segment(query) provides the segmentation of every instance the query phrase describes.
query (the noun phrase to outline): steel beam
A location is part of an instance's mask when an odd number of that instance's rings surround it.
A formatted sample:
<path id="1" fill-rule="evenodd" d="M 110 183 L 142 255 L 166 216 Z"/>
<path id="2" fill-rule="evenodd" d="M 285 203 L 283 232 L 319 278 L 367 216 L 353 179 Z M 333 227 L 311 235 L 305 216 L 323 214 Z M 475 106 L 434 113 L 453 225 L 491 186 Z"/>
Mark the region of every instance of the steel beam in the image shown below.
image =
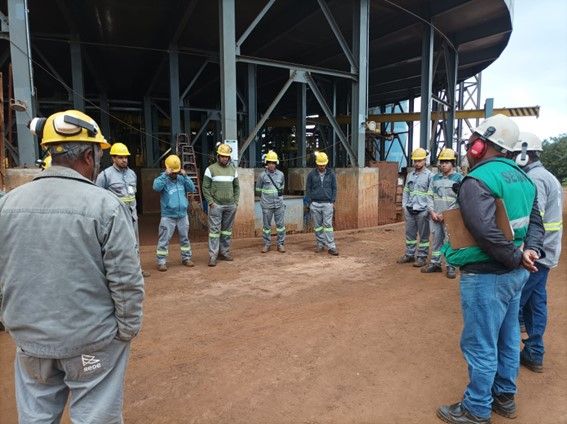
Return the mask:
<path id="1" fill-rule="evenodd" d="M 221 86 L 222 136 L 224 140 L 237 140 L 237 116 L 236 93 L 237 89 L 236 78 L 236 53 L 235 30 L 235 0 L 219 0 L 220 44 L 220 66 Z M 239 151 L 239 156 L 243 153 Z"/>
<path id="2" fill-rule="evenodd" d="M 78 110 L 84 110 L 85 105 L 84 96 L 84 91 L 83 70 L 82 63 L 81 46 L 79 40 L 75 38 L 70 43 L 71 66 L 72 70 L 72 81 L 73 91 L 72 95 L 74 108 Z"/>
<path id="3" fill-rule="evenodd" d="M 453 142 L 455 130 L 455 115 L 457 103 L 456 95 L 458 71 L 458 52 L 449 48 L 447 44 L 444 44 L 444 50 L 447 81 L 447 94 L 449 105 L 447 119 L 445 127 L 445 147 L 453 149 Z"/>
<path id="4" fill-rule="evenodd" d="M 26 111 L 20 112 L 16 111 L 16 125 L 18 137 L 18 153 L 20 166 L 32 166 L 38 156 L 38 145 L 27 126 L 30 119 L 35 116 L 34 101 L 35 94 L 34 90 L 30 41 L 29 33 L 27 0 L 8 0 L 8 13 L 10 46 L 14 91 L 14 98 L 25 103 L 27 107 Z"/>
<path id="5" fill-rule="evenodd" d="M 428 150 L 428 146 L 431 134 L 431 117 L 432 89 L 433 73 L 432 71 L 433 63 L 434 33 L 433 26 L 425 24 L 423 30 L 422 48 L 421 69 L 421 104 L 420 115 L 420 147 Z"/>
<path id="6" fill-rule="evenodd" d="M 180 97 L 180 103 L 183 104 L 186 96 L 191 88 L 195 83 L 202 73 L 209 62 L 209 60 L 205 60 L 204 62 L 195 74 L 183 92 Z"/>
<path id="7" fill-rule="evenodd" d="M 305 83 L 297 83 L 297 107 L 296 111 L 297 115 L 296 126 L 295 130 L 297 147 L 297 156 L 296 167 L 305 168 L 306 166 L 306 123 L 307 107 L 306 100 L 307 96 L 306 85 Z"/>
<path id="8" fill-rule="evenodd" d="M 181 131 L 180 103 L 179 92 L 179 61 L 177 49 L 176 45 L 171 45 L 169 52 L 169 69 L 170 91 L 170 104 L 171 132 L 170 141 L 172 148 L 176 143 L 176 137 Z"/>
<path id="9" fill-rule="evenodd" d="M 255 138 L 258 132 L 262 127 L 267 120 L 274 109 L 283 96 L 294 81 L 296 76 L 296 71 L 291 71 L 289 79 L 286 82 L 274 99 L 247 138 L 240 149 L 241 156 L 246 150 L 250 144 Z"/>
<path id="10" fill-rule="evenodd" d="M 358 77 L 357 74 L 347 72 L 333 69 L 311 66 L 276 60 L 240 55 L 236 57 L 237 62 L 248 63 L 291 70 L 303 72 L 308 72 L 317 74 L 328 75 L 336 77 L 351 79 L 356 81 Z"/>
<path id="11" fill-rule="evenodd" d="M 324 112 L 329 122 L 333 128 L 347 152 L 349 156 L 351 162 L 351 166 L 356 167 L 358 163 L 356 154 L 352 147 L 348 142 L 347 138 L 343 132 L 339 124 L 333 115 L 331 110 L 327 104 L 323 95 L 319 89 L 317 85 L 310 74 L 306 72 L 305 78 L 312 92 L 316 98 Z"/>
<path id="12" fill-rule="evenodd" d="M 257 66 L 253 64 L 248 64 L 247 67 L 247 122 L 246 130 L 250 133 L 257 124 Z M 248 154 L 250 167 L 252 168 L 256 167 L 256 162 L 259 155 L 259 151 L 256 139 L 254 139 L 249 148 Z"/>
<path id="13" fill-rule="evenodd" d="M 100 122 L 102 134 L 108 139 L 110 132 L 109 106 L 109 102 L 108 97 L 106 93 L 100 93 Z"/>
<path id="14" fill-rule="evenodd" d="M 332 96 L 332 112 L 333 116 L 337 117 L 337 85 L 336 81 L 333 81 Z M 331 165 L 332 167 L 336 167 L 336 138 L 337 136 L 334 130 L 333 130 L 331 134 L 332 150 L 332 158 Z"/>
<path id="15" fill-rule="evenodd" d="M 318 0 L 318 3 L 337 40 L 347 59 L 351 67 L 351 72 L 358 73 L 358 64 L 342 33 L 327 4 L 325 0 Z"/>
<path id="16" fill-rule="evenodd" d="M 72 99 L 72 89 L 65 82 L 65 80 L 52 65 L 45 56 L 42 52 L 42 49 L 38 48 L 35 44 L 32 44 L 32 49 L 35 54 L 43 61 L 45 65 L 52 74 L 60 81 L 67 92 L 70 100 Z"/>
<path id="17" fill-rule="evenodd" d="M 268 2 L 244 32 L 240 37 L 236 43 L 236 50 L 237 54 L 240 54 L 240 48 L 241 46 L 260 21 L 265 15 L 271 7 L 275 2 L 275 0 L 269 0 Z"/>
<path id="18" fill-rule="evenodd" d="M 351 108 L 351 114 L 352 118 L 351 127 L 351 143 L 352 147 L 356 153 L 357 162 L 359 167 L 365 167 L 365 143 L 366 127 L 365 127 L 368 105 L 368 65 L 369 19 L 369 0 L 357 0 L 355 3 L 355 14 L 353 22 L 353 51 L 357 60 L 358 76 L 358 81 L 352 83 Z"/>
<path id="19" fill-rule="evenodd" d="M 145 141 L 145 162 L 146 166 L 149 166 L 155 162 L 154 150 L 153 129 L 152 105 L 151 100 L 148 96 L 144 96 L 143 102 L 144 110 Z"/>
<path id="20" fill-rule="evenodd" d="M 206 118 L 201 125 L 201 126 L 199 130 L 194 137 L 191 142 L 191 146 L 193 146 L 202 134 L 204 133 L 206 138 L 206 130 L 210 121 L 212 120 L 213 116 L 211 113 L 207 113 Z"/>

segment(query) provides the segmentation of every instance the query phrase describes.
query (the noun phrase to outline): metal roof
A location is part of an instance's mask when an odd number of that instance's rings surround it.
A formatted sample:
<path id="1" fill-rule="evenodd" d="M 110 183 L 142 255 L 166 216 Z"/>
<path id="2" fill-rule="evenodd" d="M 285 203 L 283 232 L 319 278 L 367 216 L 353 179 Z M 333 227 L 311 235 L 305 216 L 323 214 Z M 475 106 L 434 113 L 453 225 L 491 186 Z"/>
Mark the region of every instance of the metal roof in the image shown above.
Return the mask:
<path id="1" fill-rule="evenodd" d="M 141 100 L 151 87 L 152 97 L 169 97 L 168 50 L 175 43 L 180 53 L 180 86 L 182 91 L 203 65 L 205 69 L 188 93 L 191 106 L 218 109 L 220 100 L 218 53 L 219 49 L 219 20 L 218 1 L 204 0 L 59 0 L 53 1 L 29 0 L 29 13 L 35 81 L 40 98 L 66 98 L 66 90 L 46 72 L 55 73 L 70 86 L 72 80 L 68 40 L 76 36 L 80 41 L 83 52 L 86 97 L 98 96 L 103 89 L 110 99 Z M 459 51 L 459 81 L 474 75 L 485 68 L 496 59 L 507 45 L 512 29 L 512 12 L 510 0 L 370 0 L 369 82 L 369 105 L 374 106 L 419 95 L 423 22 L 416 17 L 429 18 L 438 31 L 448 38 Z M 243 44 L 240 54 L 350 72 L 349 63 L 342 51 L 316 0 L 277 0 Z M 285 70 L 258 66 L 258 110 L 263 112 L 290 73 Z M 355 1 L 331 0 L 327 3 L 345 39 L 351 43 Z M 236 0 L 236 35 L 237 39 L 265 6 L 267 0 Z M 281 102 L 275 114 L 295 113 L 295 99 Z M 238 89 L 244 93 L 246 85 L 245 64 L 237 64 Z M 443 78 L 442 58 L 433 87 L 439 87 Z M 436 33 L 436 50 L 443 38 Z"/>

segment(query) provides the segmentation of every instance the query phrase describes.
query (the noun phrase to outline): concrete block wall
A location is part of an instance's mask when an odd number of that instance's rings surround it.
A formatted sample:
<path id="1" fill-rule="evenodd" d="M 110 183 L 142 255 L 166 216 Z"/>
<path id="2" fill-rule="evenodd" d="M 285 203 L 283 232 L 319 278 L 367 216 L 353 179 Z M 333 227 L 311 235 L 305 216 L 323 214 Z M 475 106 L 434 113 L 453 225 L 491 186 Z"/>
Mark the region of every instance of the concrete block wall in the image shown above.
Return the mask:
<path id="1" fill-rule="evenodd" d="M 337 198 L 335 208 L 335 220 L 334 227 L 338 230 L 369 227 L 378 225 L 379 217 L 379 168 L 339 168 L 335 170 L 337 177 Z"/>

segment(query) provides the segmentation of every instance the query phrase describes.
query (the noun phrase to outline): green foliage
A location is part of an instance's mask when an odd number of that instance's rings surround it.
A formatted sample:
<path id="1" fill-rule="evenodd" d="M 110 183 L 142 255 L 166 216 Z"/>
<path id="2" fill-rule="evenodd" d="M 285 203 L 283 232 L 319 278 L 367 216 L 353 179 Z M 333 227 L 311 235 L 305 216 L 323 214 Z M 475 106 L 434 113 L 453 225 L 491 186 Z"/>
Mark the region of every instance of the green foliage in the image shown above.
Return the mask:
<path id="1" fill-rule="evenodd" d="M 543 142 L 543 151 L 541 155 L 541 160 L 543 164 L 550 172 L 556 176 L 563 185 L 567 184 L 567 134 L 562 134 L 556 137 L 553 137 Z"/>

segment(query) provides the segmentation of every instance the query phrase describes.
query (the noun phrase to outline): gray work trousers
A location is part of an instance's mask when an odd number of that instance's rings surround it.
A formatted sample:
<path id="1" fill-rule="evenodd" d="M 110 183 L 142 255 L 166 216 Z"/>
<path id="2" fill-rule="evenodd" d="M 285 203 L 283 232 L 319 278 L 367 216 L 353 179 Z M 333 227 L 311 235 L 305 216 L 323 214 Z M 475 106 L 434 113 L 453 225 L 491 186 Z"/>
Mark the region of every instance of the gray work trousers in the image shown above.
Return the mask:
<path id="1" fill-rule="evenodd" d="M 166 264 L 168 255 L 168 246 L 176 227 L 178 232 L 180 245 L 181 257 L 182 261 L 190 260 L 192 256 L 192 252 L 190 242 L 188 236 L 189 226 L 188 215 L 180 218 L 161 217 L 159 227 L 159 238 L 156 253 L 157 264 L 162 265 Z"/>
<path id="2" fill-rule="evenodd" d="M 336 245 L 334 240 L 333 217 L 334 208 L 332 203 L 326 203 L 312 202 L 310 205 L 310 212 L 313 220 L 314 230 L 317 246 L 318 247 L 324 247 L 328 249 L 336 249 Z"/>
<path id="3" fill-rule="evenodd" d="M 277 245 L 279 246 L 284 245 L 285 241 L 286 232 L 284 219 L 285 211 L 285 205 L 283 205 L 278 208 L 262 208 L 263 224 L 263 241 L 266 246 L 271 246 L 271 226 L 272 218 L 274 218 L 276 227 L 277 237 Z"/>
<path id="4" fill-rule="evenodd" d="M 216 259 L 219 254 L 225 256 L 230 254 L 230 250 L 232 238 L 232 229 L 234 222 L 237 208 L 235 204 L 223 205 L 216 204 L 212 207 L 209 207 L 208 215 L 209 237 L 208 241 L 209 253 L 210 258 L 214 258 Z"/>
<path id="5" fill-rule="evenodd" d="M 431 249 L 431 263 L 437 264 L 441 264 L 441 249 L 447 239 L 447 235 L 444 222 L 437 222 L 430 220 L 431 232 L 431 236 L 432 242 Z"/>
<path id="6" fill-rule="evenodd" d="M 405 221 L 406 255 L 411 257 L 416 256 L 419 258 L 427 258 L 430 244 L 429 241 L 430 230 L 429 225 L 429 214 L 427 210 L 414 214 L 410 213 L 407 209 L 404 208 Z M 417 237 L 419 234 L 419 243 Z"/>
<path id="7" fill-rule="evenodd" d="M 129 356 L 130 343 L 114 339 L 110 344 L 97 351 L 84 353 L 74 357 L 62 359 L 47 359 L 30 356 L 18 348 L 15 360 L 15 377 L 16 399 L 20 424 L 46 424 L 59 423 L 67 401 L 69 398 L 69 413 L 73 424 L 123 424 L 122 414 L 124 378 Z"/>

